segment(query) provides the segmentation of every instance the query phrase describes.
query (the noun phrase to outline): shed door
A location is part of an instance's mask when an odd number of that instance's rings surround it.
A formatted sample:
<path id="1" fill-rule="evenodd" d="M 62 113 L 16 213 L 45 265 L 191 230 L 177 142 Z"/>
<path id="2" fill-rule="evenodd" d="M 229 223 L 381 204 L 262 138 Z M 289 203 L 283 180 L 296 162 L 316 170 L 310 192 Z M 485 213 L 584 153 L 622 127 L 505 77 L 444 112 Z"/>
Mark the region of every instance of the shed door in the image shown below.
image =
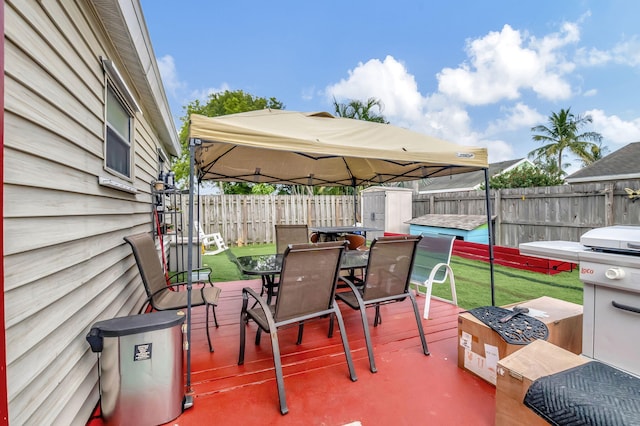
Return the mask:
<path id="1" fill-rule="evenodd" d="M 362 202 L 363 206 L 363 226 L 368 227 L 372 227 L 384 230 L 385 228 L 386 196 L 386 191 L 377 191 L 375 192 L 363 192 Z M 367 232 L 367 239 L 371 240 L 376 237 L 383 236 L 384 232 Z"/>

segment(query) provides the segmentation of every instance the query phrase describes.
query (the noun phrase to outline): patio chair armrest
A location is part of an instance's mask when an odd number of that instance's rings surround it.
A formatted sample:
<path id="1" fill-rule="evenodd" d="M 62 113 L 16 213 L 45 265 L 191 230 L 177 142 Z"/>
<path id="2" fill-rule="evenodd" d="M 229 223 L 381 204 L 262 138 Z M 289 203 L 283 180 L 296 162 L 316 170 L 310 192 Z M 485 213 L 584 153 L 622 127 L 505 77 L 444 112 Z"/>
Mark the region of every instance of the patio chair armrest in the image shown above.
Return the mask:
<path id="1" fill-rule="evenodd" d="M 186 278 L 188 273 L 188 271 L 184 270 L 186 271 L 181 271 L 175 272 L 169 276 L 169 280 L 172 280 L 173 278 L 177 278 L 181 281 L 186 282 Z M 202 272 L 203 271 L 208 272 L 209 276 L 209 280 L 208 278 L 209 283 L 211 283 L 211 279 L 210 277 L 212 273 L 212 268 L 210 267 L 202 267 L 200 268 L 194 268 L 192 269 L 192 273 Z"/>
<path id="2" fill-rule="evenodd" d="M 244 287 L 242 291 L 243 298 L 242 313 L 246 312 L 248 304 L 248 297 L 250 294 L 252 298 L 255 299 L 256 303 L 259 304 L 264 313 L 270 330 L 276 330 L 276 325 L 272 313 L 266 301 L 261 297 L 252 289 L 248 287 Z"/>
<path id="3" fill-rule="evenodd" d="M 263 309 L 269 309 L 267 304 L 266 303 L 253 289 L 248 287 L 244 287 L 242 290 L 243 299 L 248 299 L 249 294 L 253 299 L 255 299 L 258 304 L 260 304 Z"/>
<path id="4" fill-rule="evenodd" d="M 357 292 L 357 286 L 350 280 L 346 277 L 345 276 L 341 276 L 340 275 L 339 280 L 345 282 L 350 289 L 355 292 Z"/>
<path id="5" fill-rule="evenodd" d="M 345 282 L 354 294 L 360 306 L 364 306 L 365 305 L 364 300 L 362 296 L 361 290 L 359 290 L 357 286 L 351 281 L 348 279 L 344 277 L 340 277 L 340 280 Z"/>
<path id="6" fill-rule="evenodd" d="M 176 282 L 157 290 L 150 295 L 147 299 L 148 301 L 154 297 L 155 296 L 165 291 L 171 291 L 172 288 L 181 286 L 185 286 L 189 283 L 185 282 Z"/>

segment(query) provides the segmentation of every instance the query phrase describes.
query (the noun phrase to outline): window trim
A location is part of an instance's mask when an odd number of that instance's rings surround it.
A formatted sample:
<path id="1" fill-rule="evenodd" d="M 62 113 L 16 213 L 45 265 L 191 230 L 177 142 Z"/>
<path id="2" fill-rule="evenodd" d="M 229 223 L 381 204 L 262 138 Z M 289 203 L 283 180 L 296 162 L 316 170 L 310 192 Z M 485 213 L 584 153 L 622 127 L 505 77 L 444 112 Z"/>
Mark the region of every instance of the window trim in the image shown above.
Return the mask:
<path id="1" fill-rule="evenodd" d="M 140 108 L 118 70 L 113 62 L 105 58 L 101 58 L 105 73 L 104 98 L 104 147 L 103 151 L 104 155 L 103 168 L 109 173 L 133 183 L 135 176 L 135 164 L 134 160 L 135 140 L 136 113 L 141 113 Z M 112 168 L 107 165 L 107 144 L 109 129 L 116 132 L 119 137 L 123 136 L 108 122 L 109 93 L 110 89 L 120 105 L 129 116 L 129 138 L 123 142 L 128 143 L 129 153 L 129 174 L 128 176 L 115 169 Z"/>

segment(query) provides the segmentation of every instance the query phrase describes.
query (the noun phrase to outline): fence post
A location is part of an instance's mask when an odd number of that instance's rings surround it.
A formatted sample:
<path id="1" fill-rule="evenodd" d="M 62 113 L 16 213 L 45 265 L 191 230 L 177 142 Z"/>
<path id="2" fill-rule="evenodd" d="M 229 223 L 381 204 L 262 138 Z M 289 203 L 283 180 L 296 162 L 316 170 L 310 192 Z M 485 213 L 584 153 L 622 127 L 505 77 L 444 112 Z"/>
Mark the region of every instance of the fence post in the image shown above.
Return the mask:
<path id="1" fill-rule="evenodd" d="M 614 224 L 614 183 L 607 183 L 604 191 L 605 195 L 604 200 L 605 198 L 605 226 L 610 226 Z"/>
<path id="2" fill-rule="evenodd" d="M 495 229 L 494 229 L 496 240 L 495 245 L 502 245 L 503 243 L 501 233 L 501 217 L 502 213 L 501 198 L 501 190 L 497 189 L 493 190 L 495 198 L 495 205 L 494 209 L 495 221 Z"/>

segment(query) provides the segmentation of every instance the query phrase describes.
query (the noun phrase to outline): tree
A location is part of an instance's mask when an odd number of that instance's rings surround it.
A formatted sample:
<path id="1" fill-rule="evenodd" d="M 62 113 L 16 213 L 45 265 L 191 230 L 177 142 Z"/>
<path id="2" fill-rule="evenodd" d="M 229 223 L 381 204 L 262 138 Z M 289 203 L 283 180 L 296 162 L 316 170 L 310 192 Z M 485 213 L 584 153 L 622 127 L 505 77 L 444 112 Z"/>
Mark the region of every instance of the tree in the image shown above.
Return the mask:
<path id="1" fill-rule="evenodd" d="M 599 143 L 602 139 L 602 135 L 596 132 L 588 132 L 580 133 L 581 128 L 586 125 L 592 123 L 592 117 L 588 115 L 582 116 L 572 114 L 569 109 L 562 109 L 557 113 L 553 112 L 549 118 L 549 126 L 541 125 L 533 127 L 530 131 L 538 133 L 533 135 L 533 140 L 546 144 L 530 152 L 528 157 L 543 161 L 549 160 L 557 163 L 557 170 L 563 173 L 563 153 L 567 150 L 573 153 L 586 164 L 593 162 L 597 156 L 601 155 Z"/>
<path id="2" fill-rule="evenodd" d="M 545 186 L 552 186 L 561 185 L 563 181 L 562 177 L 558 174 L 549 173 L 542 169 L 525 164 L 517 168 L 490 178 L 489 185 L 491 189 L 518 188 Z M 481 189 L 484 189 L 484 184 Z"/>
<path id="3" fill-rule="evenodd" d="M 363 102 L 359 100 L 350 100 L 345 103 L 338 103 L 334 97 L 333 101 L 335 114 L 340 117 L 349 118 L 385 124 L 389 124 L 382 114 L 383 106 L 382 101 L 372 97 Z M 374 108 L 378 109 L 379 113 L 375 113 Z"/>
<path id="4" fill-rule="evenodd" d="M 263 109 L 284 109 L 284 104 L 273 97 L 269 98 L 257 97 L 240 90 L 231 91 L 227 90 L 223 92 L 211 93 L 205 105 L 198 100 L 193 101 L 184 107 L 186 115 L 181 118 L 182 124 L 179 136 L 182 149 L 182 155 L 171 163 L 176 176 L 176 181 L 184 183 L 189 177 L 189 149 L 188 145 L 189 117 L 192 113 L 199 114 L 211 117 Z M 220 188 L 226 193 L 272 193 L 277 187 L 268 184 L 252 185 L 245 183 L 224 183 Z M 255 187 L 256 192 L 251 191 Z"/>
<path id="5" fill-rule="evenodd" d="M 604 148 L 600 142 L 597 146 L 592 146 L 588 153 L 589 155 L 583 159 L 581 156 L 580 160 L 583 168 L 602 158 L 609 152 L 608 147 L 604 146 Z"/>

